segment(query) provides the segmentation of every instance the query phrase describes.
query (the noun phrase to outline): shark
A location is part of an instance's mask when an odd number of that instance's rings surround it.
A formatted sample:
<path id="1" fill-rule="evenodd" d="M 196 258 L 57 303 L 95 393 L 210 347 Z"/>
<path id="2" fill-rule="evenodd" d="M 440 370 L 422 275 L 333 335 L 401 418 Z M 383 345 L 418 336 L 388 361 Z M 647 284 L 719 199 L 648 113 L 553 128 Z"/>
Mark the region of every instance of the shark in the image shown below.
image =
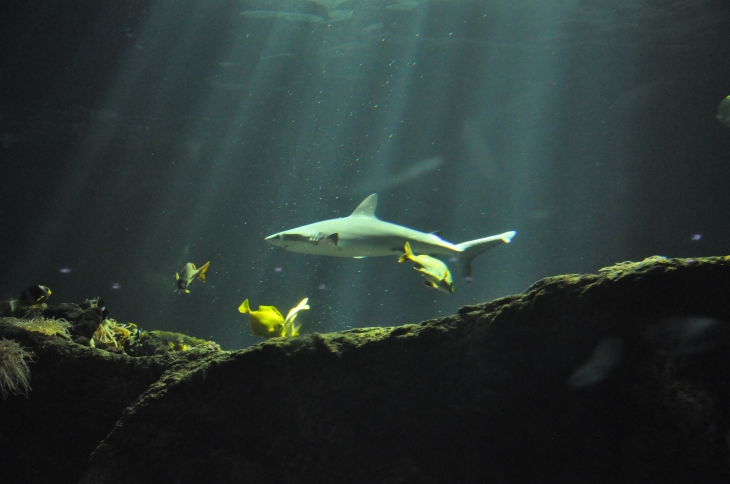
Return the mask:
<path id="1" fill-rule="evenodd" d="M 349 216 L 321 221 L 276 233 L 264 238 L 268 243 L 291 252 L 326 256 L 359 258 L 383 256 L 400 256 L 404 254 L 404 246 L 407 241 L 414 252 L 435 256 L 456 257 L 462 275 L 467 282 L 471 282 L 472 277 L 471 263 L 476 257 L 489 250 L 505 243 L 509 243 L 516 234 L 515 230 L 496 235 L 455 244 L 442 239 L 435 233 L 426 233 L 396 224 L 380 220 L 375 214 L 379 196 L 374 193 L 367 197 Z"/>

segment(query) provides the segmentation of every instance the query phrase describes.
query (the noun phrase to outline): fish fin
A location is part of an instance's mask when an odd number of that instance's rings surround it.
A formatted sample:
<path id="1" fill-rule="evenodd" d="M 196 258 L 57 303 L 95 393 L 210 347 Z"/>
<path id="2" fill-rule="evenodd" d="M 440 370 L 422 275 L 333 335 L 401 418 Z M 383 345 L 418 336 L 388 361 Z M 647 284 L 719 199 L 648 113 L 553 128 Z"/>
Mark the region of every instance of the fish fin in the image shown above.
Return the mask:
<path id="1" fill-rule="evenodd" d="M 300 303 L 289 311 L 285 320 L 285 326 L 289 322 L 293 320 L 297 313 L 302 310 L 307 310 L 311 308 L 308 304 L 308 298 L 304 298 Z"/>
<path id="2" fill-rule="evenodd" d="M 250 314 L 250 309 L 249 300 L 245 299 L 238 309 L 240 313 L 245 313 Z"/>
<path id="3" fill-rule="evenodd" d="M 374 193 L 369 196 L 362 202 L 358 206 L 352 213 L 350 216 L 363 216 L 373 218 L 377 218 L 375 215 L 375 210 L 377 206 L 378 200 L 378 195 Z"/>
<path id="4" fill-rule="evenodd" d="M 399 263 L 401 263 L 405 261 L 410 259 L 412 260 L 413 255 L 414 255 L 411 249 L 409 242 L 406 242 L 404 248 L 404 254 L 399 257 L 398 262 Z"/>
<path id="5" fill-rule="evenodd" d="M 209 261 L 203 265 L 200 269 L 200 273 L 196 276 L 201 282 L 205 282 L 205 273 L 209 267 L 210 261 Z"/>
<path id="6" fill-rule="evenodd" d="M 458 260 L 461 269 L 462 277 L 468 282 L 472 281 L 471 263 L 474 258 L 491 249 L 504 243 L 509 243 L 516 234 L 516 231 L 505 232 L 505 233 L 489 237 L 468 241 L 455 246 L 459 249 Z"/>
<path id="7" fill-rule="evenodd" d="M 437 285 L 434 283 L 430 281 L 424 281 L 421 283 L 426 286 L 432 288 L 437 289 Z"/>
<path id="8" fill-rule="evenodd" d="M 178 273 L 176 273 L 175 276 L 176 281 L 180 279 L 180 277 Z"/>
<path id="9" fill-rule="evenodd" d="M 310 309 L 310 307 L 307 303 L 309 298 L 305 298 L 295 307 L 291 309 L 288 313 L 283 326 L 282 336 L 289 336 L 291 337 L 299 335 L 299 329 L 301 328 L 301 324 L 297 325 L 294 324 L 296 317 L 299 311 L 304 310 Z"/>
<path id="10" fill-rule="evenodd" d="M 185 289 L 185 291 L 183 291 L 187 294 L 190 294 L 190 290 L 189 289 Z"/>
<path id="11" fill-rule="evenodd" d="M 284 318 L 280 311 L 274 306 L 266 306 L 260 305 L 258 311 L 264 311 L 262 312 L 270 311 L 276 315 L 278 320 L 280 318 L 281 322 L 282 320 L 283 322 Z"/>
<path id="12" fill-rule="evenodd" d="M 284 323 L 284 327 L 282 332 L 282 336 L 294 337 L 299 335 L 299 331 L 301 327 L 301 324 L 297 325 L 294 324 L 297 314 L 294 314 L 288 321 Z"/>

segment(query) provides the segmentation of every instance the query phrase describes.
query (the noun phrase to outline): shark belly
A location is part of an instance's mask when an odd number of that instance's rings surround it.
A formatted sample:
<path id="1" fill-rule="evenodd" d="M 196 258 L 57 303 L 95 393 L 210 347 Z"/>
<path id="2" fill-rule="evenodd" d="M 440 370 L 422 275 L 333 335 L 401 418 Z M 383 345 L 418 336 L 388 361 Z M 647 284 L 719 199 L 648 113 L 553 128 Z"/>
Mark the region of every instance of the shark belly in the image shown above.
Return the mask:
<path id="1" fill-rule="evenodd" d="M 458 248 L 434 235 L 421 232 L 405 227 L 375 219 L 362 217 L 363 219 L 339 228 L 337 248 L 337 254 L 327 254 L 342 257 L 359 257 L 400 256 L 404 251 L 405 242 L 410 242 L 412 246 L 418 247 L 421 253 L 444 254 L 455 253 L 459 252 Z"/>
<path id="2" fill-rule="evenodd" d="M 300 227 L 267 237 L 267 241 L 290 252 L 350 258 L 388 256 L 400 256 L 404 251 L 405 242 L 410 242 L 413 247 L 421 253 L 446 255 L 460 252 L 459 248 L 433 234 L 428 234 L 371 217 L 351 216 L 344 218 L 328 220 Z"/>

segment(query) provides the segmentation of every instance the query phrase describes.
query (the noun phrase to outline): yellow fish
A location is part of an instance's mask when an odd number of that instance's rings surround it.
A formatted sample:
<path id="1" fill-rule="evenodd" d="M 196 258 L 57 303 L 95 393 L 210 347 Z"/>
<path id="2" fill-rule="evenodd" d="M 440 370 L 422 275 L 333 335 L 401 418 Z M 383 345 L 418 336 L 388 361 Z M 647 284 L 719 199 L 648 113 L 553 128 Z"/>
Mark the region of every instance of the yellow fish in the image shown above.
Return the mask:
<path id="1" fill-rule="evenodd" d="M 196 268 L 195 264 L 191 263 L 187 263 L 183 268 L 181 272 L 175 274 L 177 287 L 176 291 L 190 294 L 188 287 L 194 278 L 196 278 L 202 282 L 205 282 L 205 274 L 209 267 L 210 262 L 206 262 L 200 269 Z"/>
<path id="2" fill-rule="evenodd" d="M 412 251 L 409 242 L 405 242 L 404 253 L 398 260 L 399 263 L 409 260 L 415 264 L 414 269 L 420 272 L 426 279 L 423 284 L 444 292 L 450 293 L 454 293 L 453 281 L 449 270 L 443 262 L 437 259 L 427 255 L 420 255 L 416 256 Z"/>
<path id="3" fill-rule="evenodd" d="M 308 298 L 305 298 L 296 306 L 290 310 L 285 319 L 276 307 L 272 306 L 259 306 L 259 310 L 253 311 L 250 309 L 249 300 L 245 300 L 237 310 L 242 313 L 248 314 L 250 327 L 253 335 L 257 336 L 261 336 L 267 339 L 275 337 L 291 337 L 298 336 L 301 325 L 295 325 L 294 322 L 299 311 L 309 309 Z"/>

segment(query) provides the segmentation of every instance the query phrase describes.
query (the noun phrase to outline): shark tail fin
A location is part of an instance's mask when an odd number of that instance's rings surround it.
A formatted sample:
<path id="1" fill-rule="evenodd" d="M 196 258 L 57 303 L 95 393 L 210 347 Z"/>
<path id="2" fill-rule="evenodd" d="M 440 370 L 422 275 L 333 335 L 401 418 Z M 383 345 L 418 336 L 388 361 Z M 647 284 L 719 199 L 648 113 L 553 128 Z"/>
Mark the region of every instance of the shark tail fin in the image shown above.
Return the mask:
<path id="1" fill-rule="evenodd" d="M 250 314 L 251 310 L 250 312 L 249 300 L 247 299 L 246 298 L 242 304 L 241 304 L 239 308 L 238 307 L 239 312 L 246 314 L 246 313 Z"/>
<path id="2" fill-rule="evenodd" d="M 200 272 L 198 273 L 197 277 L 201 282 L 205 282 L 205 273 L 209 267 L 210 261 L 208 261 L 200 268 Z"/>
<path id="3" fill-rule="evenodd" d="M 458 261 L 462 275 L 467 283 L 472 281 L 472 274 L 471 263 L 476 257 L 489 250 L 503 243 L 509 243 L 516 234 L 515 230 L 497 235 L 488 237 L 465 242 L 456 245 L 461 251 L 458 257 Z"/>

